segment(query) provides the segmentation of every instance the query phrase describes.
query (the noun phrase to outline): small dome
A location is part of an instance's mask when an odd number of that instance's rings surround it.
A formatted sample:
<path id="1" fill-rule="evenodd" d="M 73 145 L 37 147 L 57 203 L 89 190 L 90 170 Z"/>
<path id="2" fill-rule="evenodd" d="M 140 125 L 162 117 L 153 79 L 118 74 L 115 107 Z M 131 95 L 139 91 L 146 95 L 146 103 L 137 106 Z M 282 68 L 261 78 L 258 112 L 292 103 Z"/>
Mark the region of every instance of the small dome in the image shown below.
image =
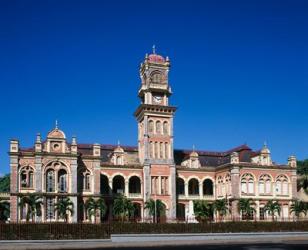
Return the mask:
<path id="1" fill-rule="evenodd" d="M 65 139 L 66 137 L 63 131 L 57 128 L 54 129 L 48 133 L 47 138 L 54 138 L 61 139 Z"/>
<path id="2" fill-rule="evenodd" d="M 165 62 L 165 58 L 163 56 L 156 54 L 150 54 L 148 57 L 148 58 L 150 62 L 163 63 Z"/>
<path id="3" fill-rule="evenodd" d="M 199 156 L 197 152 L 195 151 L 194 151 L 190 153 L 190 157 L 198 157 Z"/>
<path id="4" fill-rule="evenodd" d="M 114 152 L 119 153 L 124 153 L 124 149 L 122 147 L 118 146 L 114 149 Z"/>
<path id="5" fill-rule="evenodd" d="M 270 150 L 268 148 L 266 144 L 265 143 L 262 149 L 261 148 L 261 153 L 266 154 L 270 154 Z"/>

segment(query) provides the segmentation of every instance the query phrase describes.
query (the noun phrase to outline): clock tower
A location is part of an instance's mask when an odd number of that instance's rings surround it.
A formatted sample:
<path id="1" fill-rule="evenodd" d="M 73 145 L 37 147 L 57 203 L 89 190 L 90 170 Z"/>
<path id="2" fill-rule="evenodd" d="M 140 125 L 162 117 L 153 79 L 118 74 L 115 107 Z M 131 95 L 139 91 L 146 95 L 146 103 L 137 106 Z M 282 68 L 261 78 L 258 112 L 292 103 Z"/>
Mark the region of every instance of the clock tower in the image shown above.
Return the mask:
<path id="1" fill-rule="evenodd" d="M 173 151 L 173 118 L 176 108 L 169 105 L 169 98 L 172 94 L 168 79 L 168 75 L 170 67 L 170 63 L 169 58 L 156 54 L 154 46 L 153 53 L 145 56 L 143 63 L 141 63 L 140 70 L 141 85 L 138 93 L 141 103 L 134 114 L 138 123 L 138 144 L 139 158 L 144 167 L 144 202 L 151 198 L 162 200 L 166 207 L 166 215 L 167 219 L 174 219 L 176 216 L 176 186 L 175 167 Z"/>

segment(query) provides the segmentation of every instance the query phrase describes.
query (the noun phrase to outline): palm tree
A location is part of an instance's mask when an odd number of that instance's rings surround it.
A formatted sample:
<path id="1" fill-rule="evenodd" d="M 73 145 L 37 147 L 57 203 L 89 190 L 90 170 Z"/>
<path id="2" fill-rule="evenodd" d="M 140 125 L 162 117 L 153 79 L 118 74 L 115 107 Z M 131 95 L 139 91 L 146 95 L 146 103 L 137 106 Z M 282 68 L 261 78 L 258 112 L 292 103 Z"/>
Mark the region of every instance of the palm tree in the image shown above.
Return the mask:
<path id="1" fill-rule="evenodd" d="M 264 205 L 264 210 L 266 213 L 267 211 L 270 216 L 271 214 L 272 220 L 273 222 L 275 219 L 275 213 L 278 213 L 279 216 L 281 211 L 281 206 L 277 201 L 269 200 L 265 206 Z"/>
<path id="2" fill-rule="evenodd" d="M 40 216 L 41 214 L 41 206 L 43 203 L 41 197 L 34 194 L 28 194 L 30 195 L 21 197 L 19 204 L 20 208 L 24 208 L 26 204 L 28 207 L 26 215 L 26 221 L 28 222 L 30 219 L 31 216 L 32 222 L 34 222 L 35 216 L 35 215 Z"/>
<path id="3" fill-rule="evenodd" d="M 229 210 L 228 205 L 228 201 L 225 199 L 219 199 L 221 200 L 216 200 L 214 203 L 214 211 L 217 212 L 218 212 L 219 216 L 219 220 L 222 220 L 225 215 L 226 215 Z"/>
<path id="4" fill-rule="evenodd" d="M 10 210 L 10 206 L 9 202 L 5 201 L 1 201 L 3 202 L 0 202 L 0 223 L 1 221 L 5 221 L 9 218 Z"/>
<path id="5" fill-rule="evenodd" d="M 134 213 L 135 208 L 133 204 L 129 199 L 122 195 L 118 195 L 114 201 L 113 208 L 113 214 L 120 217 L 122 222 L 125 220 L 123 219 L 129 219 Z"/>
<path id="6" fill-rule="evenodd" d="M 202 222 L 206 222 L 207 221 L 212 217 L 213 211 L 213 206 L 206 201 L 202 200 L 197 200 L 199 201 L 194 201 L 194 214 L 197 219 L 198 220 Z"/>
<path id="7" fill-rule="evenodd" d="M 88 214 L 88 215 L 90 219 L 93 215 L 94 217 L 94 223 L 96 223 L 97 216 L 96 215 L 98 210 L 100 213 L 100 217 L 102 217 L 104 216 L 106 212 L 106 208 L 107 208 L 104 200 L 102 197 L 96 200 L 92 197 L 88 199 L 85 205 L 86 206 L 86 210 Z"/>
<path id="8" fill-rule="evenodd" d="M 72 201 L 71 201 L 69 197 L 63 197 L 62 199 L 61 197 L 55 205 L 55 210 L 58 211 L 58 214 L 61 219 L 65 219 L 64 220 L 66 223 L 68 220 L 68 214 L 70 213 L 72 216 L 74 212 L 74 205 Z"/>
<path id="9" fill-rule="evenodd" d="M 156 199 L 156 201 L 152 200 L 154 199 L 149 199 L 145 204 L 145 209 L 148 209 L 149 213 L 153 218 L 153 223 L 157 222 L 157 218 L 160 218 L 163 214 L 165 210 L 165 206 L 163 202 L 159 199 Z M 155 208 L 156 206 L 156 210 L 155 212 Z"/>
<path id="10" fill-rule="evenodd" d="M 296 200 L 291 204 L 290 208 L 290 212 L 295 214 L 296 218 L 298 219 L 302 213 L 305 215 L 307 214 L 307 204 L 305 202 Z"/>
<path id="11" fill-rule="evenodd" d="M 251 215 L 256 211 L 254 207 L 252 206 L 255 205 L 255 204 L 251 198 L 240 198 L 238 204 L 238 211 L 243 213 L 241 214 L 247 219 L 245 220 L 249 220 L 249 215 Z"/>

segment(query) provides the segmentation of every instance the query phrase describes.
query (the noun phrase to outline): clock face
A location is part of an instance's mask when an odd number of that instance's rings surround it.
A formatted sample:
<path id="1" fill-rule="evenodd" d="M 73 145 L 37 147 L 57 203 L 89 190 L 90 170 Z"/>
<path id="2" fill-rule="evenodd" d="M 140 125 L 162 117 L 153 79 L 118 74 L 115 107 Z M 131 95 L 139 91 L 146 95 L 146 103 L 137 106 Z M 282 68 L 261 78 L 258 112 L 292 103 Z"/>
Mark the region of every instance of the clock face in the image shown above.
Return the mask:
<path id="1" fill-rule="evenodd" d="M 154 101 L 157 103 L 161 103 L 162 99 L 162 97 L 160 96 L 154 96 Z"/>

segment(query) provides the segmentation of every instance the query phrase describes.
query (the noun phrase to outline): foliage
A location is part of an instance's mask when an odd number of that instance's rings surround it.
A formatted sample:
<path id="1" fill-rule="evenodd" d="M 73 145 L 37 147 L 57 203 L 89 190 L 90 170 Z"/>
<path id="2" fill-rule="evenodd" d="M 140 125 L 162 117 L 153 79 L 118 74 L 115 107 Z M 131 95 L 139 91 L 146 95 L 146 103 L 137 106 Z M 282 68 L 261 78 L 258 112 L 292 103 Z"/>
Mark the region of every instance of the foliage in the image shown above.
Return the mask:
<path id="1" fill-rule="evenodd" d="M 223 218 L 228 212 L 229 211 L 228 202 L 226 199 L 221 199 L 219 200 L 215 200 L 214 204 L 214 208 L 213 206 L 215 212 L 218 212 L 220 219 L 224 219 Z"/>
<path id="2" fill-rule="evenodd" d="M 9 192 L 10 190 L 10 175 L 8 174 L 2 177 L 0 177 L 0 192 Z"/>
<path id="3" fill-rule="evenodd" d="M 240 198 L 238 204 L 238 211 L 243 213 L 242 214 L 247 220 L 249 219 L 249 215 L 253 214 L 256 211 L 254 207 L 253 207 L 255 204 L 251 198 Z"/>
<path id="4" fill-rule="evenodd" d="M 301 161 L 297 161 L 297 172 L 299 176 L 297 183 L 298 189 L 298 190 L 303 189 L 306 194 L 308 195 L 308 159 Z"/>
<path id="5" fill-rule="evenodd" d="M 94 217 L 94 221 L 96 224 L 96 216 L 98 210 L 100 213 L 100 218 L 101 218 L 105 215 L 107 208 L 104 200 L 102 197 L 96 200 L 92 197 L 88 199 L 85 205 L 87 213 L 90 219 L 93 215 Z"/>
<path id="6" fill-rule="evenodd" d="M 72 216 L 74 213 L 74 205 L 72 201 L 71 201 L 69 197 L 62 197 L 64 198 L 59 198 L 58 202 L 55 205 L 55 210 L 58 211 L 58 214 L 61 219 L 65 219 L 64 220 L 66 223 L 68 220 L 68 214 L 70 213 Z"/>
<path id="7" fill-rule="evenodd" d="M 301 214 L 307 215 L 305 214 L 307 214 L 307 210 L 308 208 L 306 203 L 302 201 L 296 200 L 291 204 L 290 208 L 290 212 L 295 214 L 296 217 L 299 218 Z"/>
<path id="8" fill-rule="evenodd" d="M 194 201 L 194 213 L 197 220 L 201 222 L 205 222 L 212 218 L 213 214 L 213 206 L 206 201 L 202 200 L 196 200 L 198 201 Z"/>
<path id="9" fill-rule="evenodd" d="M 33 194 L 29 194 L 29 195 L 21 197 L 21 199 L 19 203 L 19 205 L 22 209 L 26 204 L 28 207 L 26 215 L 26 221 L 28 222 L 30 219 L 31 218 L 33 223 L 35 220 L 35 215 L 40 216 L 41 214 L 41 205 L 43 204 L 42 199 L 41 197 Z"/>
<path id="10" fill-rule="evenodd" d="M 155 201 L 153 199 L 149 199 L 145 204 L 145 209 L 148 209 L 149 213 L 153 218 L 153 222 L 155 222 L 155 214 L 156 214 L 156 218 L 160 219 L 159 218 L 164 215 L 165 211 L 165 206 L 163 202 L 159 199 L 156 200 L 156 213 L 155 211 Z"/>
<path id="11" fill-rule="evenodd" d="M 121 219 L 121 221 L 128 220 L 134 213 L 135 208 L 132 202 L 126 197 L 121 194 L 122 195 L 118 195 L 114 201 L 113 206 L 113 213 L 116 217 L 120 217 Z"/>
<path id="12" fill-rule="evenodd" d="M 270 216 L 271 214 L 272 220 L 273 222 L 275 219 L 275 214 L 277 213 L 279 216 L 281 211 L 281 206 L 277 201 L 269 200 L 265 206 L 264 205 L 264 210 L 266 213 L 267 211 Z"/>
<path id="13" fill-rule="evenodd" d="M 0 223 L 1 221 L 5 221 L 9 218 L 10 214 L 10 206 L 9 202 L 5 201 L 0 201 Z"/>

